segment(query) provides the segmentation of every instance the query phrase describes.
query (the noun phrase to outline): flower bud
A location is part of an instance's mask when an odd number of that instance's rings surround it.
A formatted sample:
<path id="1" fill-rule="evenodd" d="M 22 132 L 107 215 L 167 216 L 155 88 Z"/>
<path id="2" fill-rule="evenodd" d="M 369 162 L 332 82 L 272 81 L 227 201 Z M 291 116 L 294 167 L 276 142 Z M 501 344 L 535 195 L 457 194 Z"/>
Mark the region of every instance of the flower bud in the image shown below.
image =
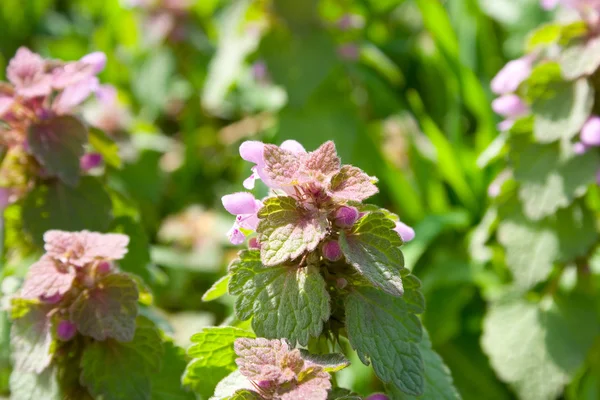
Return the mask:
<path id="1" fill-rule="evenodd" d="M 343 206 L 338 208 L 335 214 L 335 221 L 338 226 L 346 228 L 353 226 L 357 220 L 359 216 L 358 210 L 356 208 L 347 206 Z"/>
<path id="2" fill-rule="evenodd" d="M 60 340 L 64 341 L 68 341 L 72 339 L 75 335 L 77 330 L 75 325 L 71 322 L 67 320 L 63 320 L 61 321 L 60 321 L 57 327 L 57 334 Z"/>
<path id="3" fill-rule="evenodd" d="M 347 280 L 344 278 L 340 278 L 336 279 L 336 286 L 340 289 L 344 289 L 348 284 Z"/>
<path id="4" fill-rule="evenodd" d="M 397 223 L 396 221 L 396 226 L 394 229 L 399 235 L 404 242 L 408 242 L 414 239 L 415 235 L 414 229 L 400 221 L 398 221 Z"/>
<path id="5" fill-rule="evenodd" d="M 584 125 L 581 132 L 580 136 L 581 142 L 585 145 L 590 147 L 594 146 L 600 146 L 600 117 L 596 116 L 591 116 Z"/>
<path id="6" fill-rule="evenodd" d="M 327 259 L 331 261 L 336 261 L 342 258 L 342 252 L 340 246 L 338 242 L 333 240 L 331 240 L 324 243 L 322 250 L 323 256 Z"/>
<path id="7" fill-rule="evenodd" d="M 101 165 L 103 158 L 101 154 L 97 153 L 86 153 L 88 154 L 83 155 L 80 160 L 80 168 L 85 171 L 87 171 L 97 167 Z"/>
<path id="8" fill-rule="evenodd" d="M 58 293 L 55 294 L 51 296 L 40 296 L 40 300 L 45 303 L 50 304 L 55 304 L 61 301 L 63 297 L 63 296 Z"/>
<path id="9" fill-rule="evenodd" d="M 500 95 L 515 92 L 521 83 L 530 76 L 532 69 L 532 59 L 529 55 L 525 57 L 508 62 L 498 73 L 493 79 L 491 83 L 491 87 L 493 92 Z"/>
<path id="10" fill-rule="evenodd" d="M 256 237 L 252 237 L 249 241 L 248 243 L 248 247 L 251 249 L 260 249 L 260 243 L 259 243 L 257 238 Z"/>
<path id="11" fill-rule="evenodd" d="M 577 142 L 573 144 L 573 150 L 575 154 L 580 155 L 584 154 L 587 150 L 587 146 L 581 142 Z"/>
<path id="12" fill-rule="evenodd" d="M 102 261 L 97 265 L 96 270 L 97 272 L 103 274 L 108 273 L 111 269 L 111 263 L 110 263 L 106 261 Z"/>

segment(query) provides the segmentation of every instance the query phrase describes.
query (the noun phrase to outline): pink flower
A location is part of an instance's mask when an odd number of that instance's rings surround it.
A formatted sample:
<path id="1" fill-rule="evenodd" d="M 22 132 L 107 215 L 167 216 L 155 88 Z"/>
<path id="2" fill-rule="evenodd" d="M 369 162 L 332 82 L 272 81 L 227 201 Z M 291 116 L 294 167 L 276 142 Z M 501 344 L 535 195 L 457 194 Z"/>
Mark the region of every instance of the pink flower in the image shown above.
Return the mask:
<path id="1" fill-rule="evenodd" d="M 399 235 L 404 242 L 408 242 L 414 239 L 415 235 L 414 229 L 400 221 L 398 221 L 397 223 L 396 221 L 396 226 L 394 229 Z"/>
<path id="2" fill-rule="evenodd" d="M 508 62 L 498 73 L 493 79 L 491 85 L 491 87 L 493 92 L 500 95 L 512 93 L 516 91 L 520 84 L 530 76 L 532 69 L 532 64 L 533 60 L 531 56 L 527 56 Z"/>
<path id="3" fill-rule="evenodd" d="M 55 112 L 60 115 L 69 114 L 84 101 L 94 92 L 99 88 L 99 80 L 94 76 L 90 76 L 75 82 L 65 88 L 57 97 L 53 102 L 52 107 Z"/>
<path id="4" fill-rule="evenodd" d="M 347 228 L 352 227 L 357 220 L 358 220 L 359 216 L 358 210 L 354 207 L 347 206 L 343 206 L 336 210 L 335 216 L 335 220 L 337 224 L 341 227 Z"/>
<path id="5" fill-rule="evenodd" d="M 46 64 L 43 58 L 37 54 L 24 47 L 20 47 L 9 63 L 6 72 L 8 80 L 14 85 L 16 94 L 26 98 L 49 95 L 51 91 L 51 76 L 45 73 Z"/>
<path id="6" fill-rule="evenodd" d="M 328 260 L 333 261 L 337 261 L 341 259 L 343 255 L 341 248 L 337 240 L 331 240 L 324 243 L 322 249 L 323 256 Z"/>
<path id="7" fill-rule="evenodd" d="M 80 162 L 80 167 L 82 170 L 87 171 L 97 167 L 101 165 L 103 160 L 102 154 L 93 152 L 94 153 L 87 153 L 83 156 L 81 157 Z"/>
<path id="8" fill-rule="evenodd" d="M 584 125 L 581 131 L 580 135 L 580 139 L 583 144 L 587 147 L 593 147 L 600 146 L 600 117 L 596 116 L 591 116 Z"/>
<path id="9" fill-rule="evenodd" d="M 496 99 L 492 102 L 492 108 L 496 113 L 506 117 L 513 118 L 517 118 L 526 114 L 529 112 L 528 106 L 523 102 L 519 96 L 512 94 L 508 94 L 500 97 Z"/>
<path id="10" fill-rule="evenodd" d="M 584 143 L 580 142 L 575 142 L 573 145 L 573 150 L 575 154 L 580 155 L 584 154 L 587 150 L 588 148 Z"/>
<path id="11" fill-rule="evenodd" d="M 106 63 L 106 56 L 100 52 L 95 52 L 83 57 L 78 61 L 67 63 L 60 67 L 53 70 L 52 77 L 52 86 L 57 89 L 63 89 L 82 81 L 88 80 L 102 71 Z"/>
<path id="12" fill-rule="evenodd" d="M 86 231 L 76 232 L 69 232 L 54 230 L 44 233 L 45 248 L 47 255 L 60 262 L 78 267 L 82 267 L 86 264 L 98 260 L 110 261 L 122 259 L 127 252 L 127 246 L 129 242 L 129 237 L 122 234 L 104 234 Z"/>
<path id="13" fill-rule="evenodd" d="M 0 95 L 0 119 L 6 115 L 10 110 L 12 107 L 14 103 L 14 99 L 12 97 Z"/>
<path id="14" fill-rule="evenodd" d="M 241 244 L 245 241 L 246 235 L 243 230 L 250 232 L 256 230 L 259 221 L 257 215 L 258 210 L 262 207 L 262 203 L 256 199 L 251 193 L 245 192 L 239 192 L 233 194 L 222 196 L 222 202 L 224 207 L 227 211 L 236 216 L 236 219 L 233 226 L 227 234 L 231 243 L 235 245 Z"/>
<path id="15" fill-rule="evenodd" d="M 544 9 L 549 10 L 557 6 L 561 0 L 541 0 L 541 4 Z"/>

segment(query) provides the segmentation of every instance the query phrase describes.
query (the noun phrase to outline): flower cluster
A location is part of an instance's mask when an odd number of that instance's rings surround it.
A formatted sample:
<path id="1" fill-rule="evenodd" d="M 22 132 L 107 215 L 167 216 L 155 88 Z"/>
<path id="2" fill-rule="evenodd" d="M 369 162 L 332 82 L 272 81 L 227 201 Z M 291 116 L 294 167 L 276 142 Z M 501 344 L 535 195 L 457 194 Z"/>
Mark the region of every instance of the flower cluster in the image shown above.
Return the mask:
<path id="1" fill-rule="evenodd" d="M 303 358 L 300 350 L 291 348 L 285 340 L 269 340 L 262 338 L 255 339 L 241 338 L 235 341 L 234 348 L 238 357 L 236 361 L 240 372 L 250 383 L 254 393 L 264 400 L 299 400 L 304 399 L 323 400 L 327 399 L 328 391 L 331 387 L 330 376 L 320 365 Z"/>
<path id="2" fill-rule="evenodd" d="M 364 213 L 359 211 L 361 202 L 377 193 L 376 178 L 367 175 L 357 167 L 341 164 L 333 142 L 327 142 L 313 152 L 307 152 L 301 144 L 293 140 L 287 140 L 279 146 L 255 141 L 245 141 L 240 147 L 240 155 L 245 160 L 255 164 L 251 169 L 252 173 L 244 182 L 244 187 L 253 190 L 256 180 L 261 180 L 272 192 L 268 198 L 285 196 L 292 198 L 297 207 L 303 210 L 303 215 L 308 219 L 315 217 L 322 223 L 317 234 L 323 239 L 337 229 L 349 229 Z M 257 200 L 250 192 L 239 192 L 222 197 L 222 201 L 226 210 L 237 217 L 228 237 L 233 244 L 242 244 L 246 237 L 258 229 L 259 222 L 258 213 L 263 208 L 265 199 Z M 398 220 L 395 228 L 405 242 L 414 239 L 414 230 Z M 324 250 L 326 258 L 335 259 L 341 256 L 337 242 L 325 242 Z M 250 248 L 261 248 L 260 236 L 250 241 Z"/>
<path id="3" fill-rule="evenodd" d="M 13 201 L 32 187 L 35 177 L 56 176 L 71 184 L 77 183 L 80 157 L 83 168 L 98 165 L 96 154 L 96 162 L 91 162 L 90 156 L 84 155 L 83 145 L 87 140 L 87 128 L 76 118 L 72 117 L 82 103 L 92 94 L 102 89 L 96 76 L 104 68 L 106 61 L 105 54 L 98 52 L 89 54 L 75 62 L 64 62 L 57 60 L 48 60 L 22 46 L 10 61 L 6 71 L 9 83 L 0 83 L 0 147 L 6 148 L 6 155 L 0 167 L 0 187 Z"/>

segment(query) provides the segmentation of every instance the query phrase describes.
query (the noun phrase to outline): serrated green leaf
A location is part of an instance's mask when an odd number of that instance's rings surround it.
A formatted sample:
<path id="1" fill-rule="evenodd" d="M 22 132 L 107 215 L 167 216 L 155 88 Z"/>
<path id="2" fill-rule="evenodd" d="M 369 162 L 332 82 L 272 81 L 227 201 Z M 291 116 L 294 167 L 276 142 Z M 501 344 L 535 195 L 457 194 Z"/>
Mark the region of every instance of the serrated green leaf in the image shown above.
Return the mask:
<path id="1" fill-rule="evenodd" d="M 273 266 L 295 258 L 305 252 L 314 250 L 327 233 L 328 224 L 326 215 L 319 212 L 306 210 L 300 207 L 294 198 L 287 196 L 273 197 L 265 200 L 264 205 L 257 214 L 260 220 L 257 231 L 261 245 L 261 258 L 264 265 Z"/>
<path id="2" fill-rule="evenodd" d="M 171 340 L 167 340 L 163 343 L 164 349 L 164 356 L 162 359 L 162 367 L 160 373 L 152 378 L 152 400 L 193 400 L 196 398 L 194 394 L 186 389 L 182 386 L 181 377 L 185 370 L 186 366 L 186 359 L 185 350 L 177 346 Z"/>
<path id="3" fill-rule="evenodd" d="M 136 282 L 126 274 L 117 273 L 108 275 L 100 280 L 95 287 L 82 292 L 72 304 L 69 309 L 71 321 L 76 325 L 79 332 L 84 335 L 92 337 L 97 340 L 102 341 L 108 338 L 113 338 L 122 342 L 127 342 L 132 340 L 136 331 L 136 318 L 138 311 L 138 299 L 139 295 Z"/>
<path id="4" fill-rule="evenodd" d="M 319 354 L 312 354 L 307 351 L 303 349 L 300 349 L 301 354 L 303 359 L 311 363 L 319 366 L 326 372 L 336 372 L 341 370 L 345 368 L 350 365 L 350 361 L 341 353 Z"/>
<path id="5" fill-rule="evenodd" d="M 27 132 L 27 141 L 32 152 L 38 161 L 50 175 L 57 176 L 64 182 L 71 186 L 76 186 L 79 181 L 80 169 L 79 164 L 80 158 L 84 153 L 84 145 L 87 141 L 88 128 L 80 120 L 72 116 L 58 116 L 51 119 L 41 121 L 30 126 Z"/>
<path id="6" fill-rule="evenodd" d="M 92 395 L 106 400 L 147 400 L 151 398 L 152 383 L 156 374 L 160 373 L 164 350 L 159 333 L 152 322 L 140 316 L 137 320 L 137 327 L 132 342 L 118 342 L 112 339 L 92 342 L 84 350 L 81 361 L 81 384 L 85 386 Z M 168 364 L 165 368 L 169 368 Z"/>
<path id="7" fill-rule="evenodd" d="M 371 212 L 356 223 L 351 232 L 341 232 L 339 241 L 342 251 L 348 262 L 375 286 L 380 288 L 392 295 L 399 296 L 403 295 L 403 285 L 401 277 L 404 264 L 403 255 L 399 248 L 403 243 L 401 238 L 394 230 L 395 224 L 381 212 Z"/>
<path id="8" fill-rule="evenodd" d="M 231 327 L 210 327 L 192 336 L 191 340 L 192 344 L 188 350 L 188 356 L 193 358 L 189 363 L 186 368 L 182 378 L 183 384 L 189 386 L 206 398 L 212 395 L 214 389 L 220 381 L 237 368 L 235 361 L 237 357 L 235 353 L 233 345 L 236 339 L 246 337 L 251 338 L 255 337 L 254 333 L 237 328 Z"/>
<path id="9" fill-rule="evenodd" d="M 10 377 L 11 400 L 64 400 L 56 375 L 55 368 L 50 367 L 40 373 L 25 372 L 14 370 Z"/>
<path id="10" fill-rule="evenodd" d="M 510 385 L 521 398 L 541 399 L 555 399 L 562 391 L 564 386 L 583 363 L 588 351 L 600 329 L 597 317 L 594 311 L 588 307 L 590 299 L 573 295 L 566 297 L 561 295 L 548 304 L 533 304 L 519 298 L 507 298 L 493 304 L 484 321 L 484 333 L 482 339 L 482 345 L 499 377 Z"/>
<path id="11" fill-rule="evenodd" d="M 423 361 L 419 348 L 419 344 L 422 339 L 422 331 L 421 322 L 415 314 L 424 312 L 424 300 L 416 288 L 405 286 L 406 295 L 410 292 L 416 292 L 411 298 L 419 298 L 420 302 L 407 302 L 404 297 L 393 297 L 374 288 L 364 287 L 355 289 L 346 299 L 345 305 L 346 315 L 346 327 L 349 341 L 358 354 L 363 363 L 367 364 L 371 362 L 376 374 L 384 383 L 392 386 L 405 393 L 413 395 L 421 395 L 424 390 L 424 378 Z"/>
<path id="12" fill-rule="evenodd" d="M 14 321 L 11 330 L 11 338 L 12 356 L 14 360 L 14 369 L 19 372 L 26 373 L 31 372 L 40 373 L 46 369 L 50 364 L 52 360 L 53 354 L 52 348 L 53 340 L 51 332 L 51 322 L 48 316 L 50 309 L 47 305 L 40 304 L 32 307 L 22 316 Z"/>
<path id="13" fill-rule="evenodd" d="M 534 220 L 538 220 L 546 216 L 554 214 L 558 209 L 568 207 L 574 199 L 585 194 L 588 185 L 595 181 L 596 172 L 600 166 L 600 160 L 596 152 L 587 152 L 583 155 L 561 154 L 558 145 L 542 145 L 531 143 L 522 146 L 516 143 L 512 149 L 515 160 L 514 177 L 519 183 L 519 197 L 523 204 L 523 210 L 526 216 Z"/>
<path id="14" fill-rule="evenodd" d="M 310 336 L 316 337 L 321 333 L 324 321 L 328 321 L 330 314 L 330 299 L 324 279 L 320 275 L 318 268 L 311 266 L 300 268 L 292 266 L 273 267 L 265 268 L 258 259 L 258 251 L 246 251 L 240 253 L 240 259 L 232 264 L 230 271 L 232 275 L 229 285 L 230 294 L 237 296 L 235 307 L 237 316 L 242 320 L 247 320 L 252 316 L 252 327 L 258 336 L 268 338 L 287 338 L 293 343 L 298 342 L 302 345 L 307 345 Z"/>
<path id="15" fill-rule="evenodd" d="M 102 131 L 94 128 L 89 130 L 89 143 L 97 152 L 101 154 L 105 163 L 115 168 L 121 168 L 122 162 L 119 153 L 119 148 L 117 144 Z"/>
<path id="16" fill-rule="evenodd" d="M 224 276 L 214 283 L 208 291 L 202 296 L 202 300 L 206 302 L 212 301 L 217 299 L 228 293 L 227 292 L 230 279 L 230 274 Z"/>
<path id="17" fill-rule="evenodd" d="M 43 246 L 43 235 L 47 230 L 55 229 L 69 231 L 78 231 L 86 229 L 91 231 L 104 232 L 108 229 L 112 220 L 111 205 L 110 198 L 99 181 L 92 177 L 83 177 L 80 181 L 78 186 L 74 188 L 65 185 L 58 181 L 36 187 L 24 200 L 22 212 L 23 229 L 31 235 L 36 244 Z"/>
<path id="18" fill-rule="evenodd" d="M 432 349 L 432 344 L 427 331 L 424 331 L 423 339 L 419 345 L 424 364 L 425 378 L 425 388 L 423 394 L 417 397 L 403 394 L 394 387 L 389 388 L 393 398 L 401 400 L 405 399 L 438 400 L 460 400 L 461 396 L 454 386 L 451 372 L 439 355 Z"/>
<path id="19" fill-rule="evenodd" d="M 535 99 L 532 105 L 532 110 L 535 116 L 534 129 L 534 135 L 539 142 L 548 143 L 562 139 L 569 140 L 579 132 L 591 113 L 594 100 L 594 91 L 586 79 L 580 79 L 573 82 L 554 82 L 548 86 L 542 98 Z"/>

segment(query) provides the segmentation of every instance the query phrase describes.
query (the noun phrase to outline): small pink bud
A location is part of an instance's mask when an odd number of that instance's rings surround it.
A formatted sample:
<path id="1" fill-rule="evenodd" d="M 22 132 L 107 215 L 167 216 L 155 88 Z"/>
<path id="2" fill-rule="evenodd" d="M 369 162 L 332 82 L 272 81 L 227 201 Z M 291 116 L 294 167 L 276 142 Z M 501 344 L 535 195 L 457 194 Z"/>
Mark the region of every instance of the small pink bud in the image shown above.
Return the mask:
<path id="1" fill-rule="evenodd" d="M 580 155 L 584 154 L 587 150 L 587 146 L 581 142 L 575 142 L 573 146 L 573 150 L 575 154 Z"/>
<path id="2" fill-rule="evenodd" d="M 85 171 L 87 171 L 97 167 L 101 165 L 103 158 L 101 154 L 97 153 L 86 153 L 88 154 L 83 155 L 80 160 L 80 168 Z"/>
<path id="3" fill-rule="evenodd" d="M 240 192 L 231 194 L 222 197 L 222 203 L 225 209 L 229 212 L 234 215 L 247 214 L 252 214 L 258 212 L 257 203 L 255 197 L 251 193 L 245 192 Z"/>
<path id="4" fill-rule="evenodd" d="M 255 237 L 254 237 L 250 239 L 248 243 L 248 247 L 251 249 L 260 249 L 260 244 L 257 238 Z"/>
<path id="5" fill-rule="evenodd" d="M 347 280 L 344 278 L 340 278 L 336 279 L 336 286 L 340 289 L 344 289 L 348 284 Z"/>
<path id="6" fill-rule="evenodd" d="M 110 272 L 110 271 L 112 267 L 111 263 L 110 263 L 106 261 L 102 261 L 97 265 L 96 270 L 97 272 L 103 274 Z"/>
<path id="7" fill-rule="evenodd" d="M 584 125 L 581 132 L 580 137 L 582 143 L 587 146 L 600 146 L 600 117 L 596 116 L 591 116 Z"/>
<path id="8" fill-rule="evenodd" d="M 400 221 L 398 221 L 397 223 L 396 221 L 396 226 L 394 229 L 399 235 L 404 242 L 408 242 L 414 239 L 415 235 L 414 229 Z"/>
<path id="9" fill-rule="evenodd" d="M 45 303 L 50 304 L 55 304 L 61 301 L 63 297 L 63 296 L 58 293 L 55 294 L 51 296 L 40 296 L 40 300 Z"/>
<path id="10" fill-rule="evenodd" d="M 344 59 L 350 61 L 356 61 L 359 57 L 359 48 L 356 44 L 352 43 L 348 43 L 342 45 L 338 47 L 337 51 L 339 56 Z"/>
<path id="11" fill-rule="evenodd" d="M 93 73 L 96 74 L 100 73 L 104 68 L 106 64 L 107 60 L 105 53 L 101 52 L 94 52 L 82 57 L 80 61 L 84 63 L 92 66 Z"/>
<path id="12" fill-rule="evenodd" d="M 493 79 L 491 85 L 491 87 L 493 92 L 501 95 L 515 92 L 521 83 L 530 76 L 532 69 L 532 62 L 533 60 L 531 56 L 527 56 L 508 62 L 498 73 Z"/>
<path id="13" fill-rule="evenodd" d="M 500 115 L 507 117 L 513 118 L 521 116 L 528 112 L 528 108 L 526 104 L 521 100 L 519 96 L 512 94 L 507 94 L 509 95 L 504 95 L 496 99 L 492 102 L 492 107 L 495 112 Z"/>
<path id="14" fill-rule="evenodd" d="M 75 325 L 71 322 L 67 320 L 63 320 L 61 321 L 60 321 L 57 327 L 57 334 L 60 340 L 64 341 L 68 341 L 72 339 L 75 335 L 77 330 Z"/>
<path id="15" fill-rule="evenodd" d="M 272 386 L 272 382 L 267 380 L 260 380 L 262 381 L 258 381 L 257 384 L 260 388 L 265 389 L 267 389 L 271 387 Z"/>
<path id="16" fill-rule="evenodd" d="M 557 6 L 559 4 L 560 0 L 541 0 L 542 9 L 543 8 L 546 10 L 550 10 Z"/>
<path id="17" fill-rule="evenodd" d="M 324 257 L 329 260 L 332 261 L 336 261 L 342 258 L 342 252 L 340 246 L 338 242 L 333 240 L 331 240 L 326 242 L 325 243 L 322 248 L 322 252 Z"/>
<path id="18" fill-rule="evenodd" d="M 335 214 L 335 223 L 341 227 L 347 228 L 353 226 L 358 219 L 359 215 L 358 210 L 354 207 L 347 206 L 343 206 L 338 208 Z"/>
<path id="19" fill-rule="evenodd" d="M 379 393 L 375 393 L 367 397 L 365 400 L 389 400 L 389 398 L 387 395 Z"/>
<path id="20" fill-rule="evenodd" d="M 239 151 L 241 156 L 244 160 L 252 162 L 256 164 L 262 164 L 264 157 L 264 143 L 257 141 L 244 141 L 240 146 Z"/>

